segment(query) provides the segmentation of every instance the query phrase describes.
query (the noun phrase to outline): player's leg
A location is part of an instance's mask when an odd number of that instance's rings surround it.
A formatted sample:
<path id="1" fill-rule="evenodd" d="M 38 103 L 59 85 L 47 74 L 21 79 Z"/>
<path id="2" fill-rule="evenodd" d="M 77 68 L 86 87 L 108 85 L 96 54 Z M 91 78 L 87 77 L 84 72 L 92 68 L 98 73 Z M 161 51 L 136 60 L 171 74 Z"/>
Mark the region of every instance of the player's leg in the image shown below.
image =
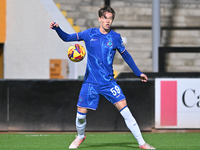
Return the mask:
<path id="1" fill-rule="evenodd" d="M 133 134 L 134 136 L 137 140 L 140 146 L 141 145 L 145 144 L 145 142 L 143 138 L 138 125 L 135 119 L 127 106 L 126 100 L 125 99 L 121 101 L 119 101 L 119 102 L 115 104 L 116 108 L 117 108 L 124 119 L 126 124 L 129 129 Z"/>
<path id="2" fill-rule="evenodd" d="M 147 145 L 145 148 L 151 149 L 150 147 L 146 147 L 149 145 L 147 144 L 146 144 L 142 136 L 141 132 L 137 123 L 135 119 L 132 115 L 132 114 L 127 106 L 125 95 L 123 93 L 120 87 L 117 83 L 112 83 L 112 84 L 105 86 L 101 87 L 101 94 L 106 98 L 112 103 L 113 103 L 120 112 L 120 113 L 124 119 L 127 126 L 137 140 L 140 146 Z M 144 147 L 141 147 L 142 148 L 144 149 Z"/>
<path id="3" fill-rule="evenodd" d="M 75 149 L 79 147 L 79 146 L 86 138 L 85 134 L 86 120 L 87 109 L 82 107 L 77 107 L 76 123 L 76 128 L 78 135 L 74 141 L 70 144 L 69 149 Z"/>
<path id="4" fill-rule="evenodd" d="M 79 107 L 77 108 L 78 112 L 77 110 L 76 121 L 76 127 L 78 135 L 79 140 L 80 139 L 83 139 L 85 135 L 86 120 L 87 109 L 85 108 Z"/>
<path id="5" fill-rule="evenodd" d="M 139 145 L 143 145 L 145 143 L 144 139 L 143 139 L 139 128 L 136 121 L 135 120 L 127 106 L 127 105 L 126 101 L 125 96 L 122 91 L 120 87 L 117 83 L 112 83 L 112 84 L 105 86 L 102 87 L 102 95 L 106 97 L 111 103 L 113 103 L 120 112 L 125 121 L 125 122 L 127 126 L 133 134 L 137 140 L 138 141 Z"/>
<path id="6" fill-rule="evenodd" d="M 115 104 L 116 108 L 117 108 L 124 119 L 127 126 L 134 136 L 138 142 L 140 148 L 143 149 L 155 149 L 155 148 L 145 142 L 143 138 L 139 127 L 135 119 L 127 106 L 126 100 L 125 99 L 120 101 Z"/>
<path id="7" fill-rule="evenodd" d="M 78 135 L 76 139 L 73 141 L 69 147 L 69 149 L 73 149 L 78 148 L 80 144 L 84 141 L 86 137 L 85 134 L 86 121 L 87 109 L 97 110 L 95 109 L 98 107 L 99 97 L 98 93 L 96 89 L 97 87 L 95 85 L 87 83 L 83 83 L 79 96 L 79 99 L 77 105 L 76 123 L 76 127 Z"/>

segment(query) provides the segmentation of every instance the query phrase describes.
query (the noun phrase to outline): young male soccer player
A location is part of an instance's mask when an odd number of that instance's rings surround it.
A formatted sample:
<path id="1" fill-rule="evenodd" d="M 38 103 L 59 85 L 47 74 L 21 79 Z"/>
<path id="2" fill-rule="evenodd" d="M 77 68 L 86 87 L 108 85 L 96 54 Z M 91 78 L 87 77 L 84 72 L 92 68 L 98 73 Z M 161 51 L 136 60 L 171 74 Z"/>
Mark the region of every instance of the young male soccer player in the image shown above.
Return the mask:
<path id="1" fill-rule="evenodd" d="M 86 115 L 88 109 L 96 110 L 98 106 L 100 94 L 110 101 L 119 111 L 124 119 L 127 126 L 136 138 L 141 149 L 156 149 L 145 142 L 143 138 L 138 125 L 127 106 L 126 99 L 120 87 L 116 82 L 114 78 L 112 65 L 113 63 L 114 56 L 117 50 L 136 75 L 142 79 L 140 80 L 147 83 L 147 77 L 145 74 L 141 73 L 131 56 L 125 48 L 122 41 L 120 34 L 117 33 L 109 29 L 115 17 L 115 11 L 111 7 L 105 6 L 98 11 L 99 16 L 98 19 L 100 23 L 100 28 L 94 28 L 88 29 L 79 33 L 68 34 L 61 30 L 61 29 L 57 23 L 53 22 L 50 23 L 50 28 L 56 30 L 57 33 L 62 40 L 67 42 L 70 41 L 79 41 L 84 40 L 86 45 L 87 51 L 87 66 L 84 81 L 80 92 L 78 101 L 77 105 L 76 126 L 78 134 L 76 138 L 69 147 L 69 149 L 73 149 L 78 148 L 81 143 L 85 140 Z"/>

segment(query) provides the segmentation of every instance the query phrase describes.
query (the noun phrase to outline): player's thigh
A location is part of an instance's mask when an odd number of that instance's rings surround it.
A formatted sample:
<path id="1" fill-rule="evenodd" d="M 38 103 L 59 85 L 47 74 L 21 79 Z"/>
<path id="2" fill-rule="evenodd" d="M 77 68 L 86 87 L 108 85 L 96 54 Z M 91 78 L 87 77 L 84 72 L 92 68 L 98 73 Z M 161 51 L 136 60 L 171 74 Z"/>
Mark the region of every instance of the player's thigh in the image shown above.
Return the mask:
<path id="1" fill-rule="evenodd" d="M 82 85 L 79 95 L 79 97 L 77 105 L 78 107 L 83 108 L 91 109 L 96 110 L 98 106 L 99 100 L 98 87 L 96 85 L 89 83 L 85 83 L 85 81 Z"/>
<path id="2" fill-rule="evenodd" d="M 77 111 L 81 113 L 87 113 L 87 108 L 77 106 Z"/>
<path id="3" fill-rule="evenodd" d="M 113 104 L 114 104 L 114 105 L 123 100 L 126 99 L 125 96 L 122 91 L 120 86 L 115 82 L 108 85 L 104 86 L 101 87 L 101 95 L 102 95 L 107 99 Z"/>

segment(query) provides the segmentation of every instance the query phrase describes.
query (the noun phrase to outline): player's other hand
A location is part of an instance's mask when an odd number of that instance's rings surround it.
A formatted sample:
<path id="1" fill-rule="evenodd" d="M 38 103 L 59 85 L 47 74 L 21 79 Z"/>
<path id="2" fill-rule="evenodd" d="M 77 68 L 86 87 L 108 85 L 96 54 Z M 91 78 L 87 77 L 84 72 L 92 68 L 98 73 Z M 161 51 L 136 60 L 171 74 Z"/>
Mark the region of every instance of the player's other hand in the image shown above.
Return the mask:
<path id="1" fill-rule="evenodd" d="M 59 27 L 58 23 L 54 22 L 51 22 L 50 25 L 50 29 L 54 29 L 58 27 Z"/>
<path id="2" fill-rule="evenodd" d="M 146 75 L 142 73 L 140 76 L 141 81 L 143 82 L 147 82 L 148 79 Z"/>

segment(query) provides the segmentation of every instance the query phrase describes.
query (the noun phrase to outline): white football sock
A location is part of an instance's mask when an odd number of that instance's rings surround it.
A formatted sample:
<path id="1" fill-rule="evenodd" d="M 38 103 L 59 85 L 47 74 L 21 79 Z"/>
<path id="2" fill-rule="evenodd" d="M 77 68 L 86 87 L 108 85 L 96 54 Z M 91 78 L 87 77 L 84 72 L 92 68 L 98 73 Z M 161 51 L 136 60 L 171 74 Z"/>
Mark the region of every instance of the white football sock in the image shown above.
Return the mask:
<path id="1" fill-rule="evenodd" d="M 126 106 L 121 110 L 120 111 L 120 112 L 124 119 L 127 126 L 134 136 L 138 142 L 141 147 L 144 143 L 145 145 L 145 142 L 143 138 L 138 125 L 136 121 L 132 115 L 128 107 Z"/>
<path id="2" fill-rule="evenodd" d="M 79 139 L 83 139 L 85 134 L 86 120 L 86 113 L 83 113 L 77 112 L 76 121 L 76 128 L 78 133 L 78 137 Z"/>

